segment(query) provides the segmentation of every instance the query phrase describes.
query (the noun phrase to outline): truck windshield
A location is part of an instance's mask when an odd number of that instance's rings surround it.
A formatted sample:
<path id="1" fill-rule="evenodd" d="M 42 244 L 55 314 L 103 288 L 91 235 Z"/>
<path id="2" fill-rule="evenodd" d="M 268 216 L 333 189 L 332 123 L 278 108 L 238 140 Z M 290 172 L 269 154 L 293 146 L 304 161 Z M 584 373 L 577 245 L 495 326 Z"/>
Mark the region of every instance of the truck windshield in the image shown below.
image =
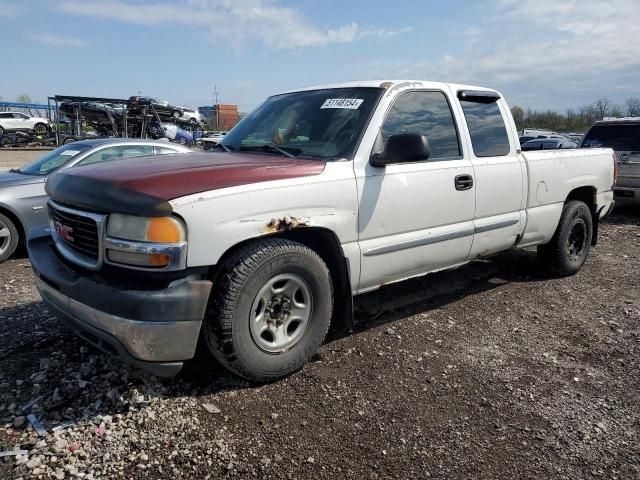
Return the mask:
<path id="1" fill-rule="evenodd" d="M 245 118 L 223 138 L 222 144 L 233 151 L 252 151 L 274 155 L 289 155 L 304 158 L 332 159 L 347 158 L 352 156 L 361 135 L 383 90 L 378 88 L 342 88 L 305 91 L 279 95 L 271 97 Z"/>
<path id="2" fill-rule="evenodd" d="M 640 125 L 629 125 L 614 124 L 610 125 L 597 125 L 591 128 L 585 137 L 581 146 L 584 148 L 599 147 L 611 148 L 618 151 L 640 151 Z"/>
<path id="3" fill-rule="evenodd" d="M 90 146 L 76 143 L 62 146 L 52 151 L 46 155 L 25 165 L 16 172 L 29 175 L 47 175 L 68 162 L 78 154 L 90 148 Z"/>

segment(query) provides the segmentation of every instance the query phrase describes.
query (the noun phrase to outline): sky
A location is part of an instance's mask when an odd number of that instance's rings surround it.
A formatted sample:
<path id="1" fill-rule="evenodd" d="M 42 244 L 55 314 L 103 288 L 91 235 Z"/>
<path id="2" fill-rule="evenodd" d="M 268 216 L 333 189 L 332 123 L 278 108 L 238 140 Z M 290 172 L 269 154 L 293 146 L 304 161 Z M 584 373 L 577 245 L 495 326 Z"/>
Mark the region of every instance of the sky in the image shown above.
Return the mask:
<path id="1" fill-rule="evenodd" d="M 632 96 L 640 96 L 640 0 L 450 0 L 446 1 L 408 0 L 383 1 L 359 0 L 0 0 L 0 43 L 3 53 L 0 94 L 6 102 L 23 93 L 40 102 L 54 94 L 123 98 L 138 94 L 160 97 L 182 106 L 212 105 L 214 86 L 219 91 L 221 103 L 237 103 L 242 111 L 250 111 L 268 95 L 298 87 L 344 81 L 374 79 L 420 79 L 480 85 L 499 89 L 511 105 L 561 111 L 606 97 L 618 104 Z"/>

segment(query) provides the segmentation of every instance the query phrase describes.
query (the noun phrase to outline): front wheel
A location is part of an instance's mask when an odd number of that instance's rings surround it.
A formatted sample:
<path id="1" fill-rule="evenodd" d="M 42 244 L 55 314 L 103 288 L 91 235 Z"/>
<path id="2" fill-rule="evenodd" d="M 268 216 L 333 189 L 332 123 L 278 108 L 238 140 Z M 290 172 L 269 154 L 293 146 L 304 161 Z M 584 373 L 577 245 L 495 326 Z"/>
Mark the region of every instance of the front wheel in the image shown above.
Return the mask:
<path id="1" fill-rule="evenodd" d="M 35 134 L 41 134 L 46 133 L 47 129 L 47 126 L 43 123 L 38 123 L 34 125 L 33 129 Z"/>
<path id="2" fill-rule="evenodd" d="M 547 269 L 558 276 L 572 276 L 580 270 L 587 258 L 592 241 L 593 231 L 593 221 L 591 213 L 587 205 L 581 201 L 574 200 L 565 203 L 556 232 L 549 244 L 538 246 L 538 254 Z"/>
<path id="3" fill-rule="evenodd" d="M 13 221 L 4 215 L 0 213 L 0 263 L 1 263 L 8 259 L 15 251 L 18 245 L 19 239 L 19 233 Z"/>
<path id="4" fill-rule="evenodd" d="M 175 110 L 172 114 L 173 118 L 178 119 L 182 116 L 182 112 Z"/>
<path id="5" fill-rule="evenodd" d="M 248 380 L 262 382 L 272 381 L 286 376 L 302 367 L 322 344 L 328 330 L 333 306 L 333 294 L 331 278 L 327 266 L 316 252 L 297 242 L 281 239 L 267 239 L 250 244 L 229 257 L 222 268 L 217 290 L 213 293 L 204 327 L 205 340 L 213 355 L 229 370 Z"/>

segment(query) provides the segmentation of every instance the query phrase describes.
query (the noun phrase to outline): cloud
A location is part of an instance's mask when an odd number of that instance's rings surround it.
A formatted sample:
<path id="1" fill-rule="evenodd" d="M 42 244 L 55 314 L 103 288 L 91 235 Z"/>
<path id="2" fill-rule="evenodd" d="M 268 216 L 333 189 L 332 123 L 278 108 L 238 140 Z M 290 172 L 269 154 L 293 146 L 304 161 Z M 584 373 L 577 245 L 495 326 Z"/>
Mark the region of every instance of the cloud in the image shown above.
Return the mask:
<path id="1" fill-rule="evenodd" d="M 0 17 L 6 17 L 13 18 L 19 16 L 24 13 L 25 10 L 23 6 L 17 5 L 17 2 L 8 0 L 0 0 Z"/>
<path id="2" fill-rule="evenodd" d="M 400 35 L 412 32 L 415 29 L 412 27 L 405 27 L 395 30 L 391 29 L 377 28 L 371 27 L 368 29 L 364 29 L 358 32 L 358 38 L 375 38 L 381 40 L 385 40 Z"/>
<path id="3" fill-rule="evenodd" d="M 58 4 L 58 10 L 68 14 L 107 19 L 140 25 L 155 26 L 179 24 L 203 29 L 212 42 L 225 41 L 237 49 L 252 40 L 256 40 L 272 48 L 281 49 L 324 46 L 330 44 L 350 43 L 367 38 L 384 39 L 412 31 L 411 27 L 395 30 L 370 27 L 362 29 L 355 22 L 332 28 L 323 29 L 308 22 L 297 9 L 280 6 L 275 2 L 267 0 L 185 0 L 170 3 L 154 2 L 133 2 L 129 0 L 109 0 L 105 1 L 87 0 L 64 0 Z"/>
<path id="4" fill-rule="evenodd" d="M 475 20 L 473 25 L 458 25 L 455 30 L 463 32 L 467 45 L 454 54 L 446 53 L 431 61 L 411 62 L 394 60 L 376 67 L 375 76 L 389 76 L 407 78 L 418 78 L 485 85 L 501 89 L 513 94 L 517 101 L 552 108 L 590 100 L 605 95 L 638 95 L 640 84 L 625 82 L 626 88 L 619 88 L 621 82 L 634 74 L 640 79 L 640 57 L 635 46 L 640 44 L 640 7 L 637 0 L 610 0 L 606 5 L 597 0 L 494 0 L 493 11 Z"/>
<path id="5" fill-rule="evenodd" d="M 87 42 L 80 38 L 48 33 L 44 33 L 38 34 L 34 33 L 28 35 L 28 38 L 36 42 L 46 45 L 56 47 L 68 47 L 81 48 L 87 46 Z"/>

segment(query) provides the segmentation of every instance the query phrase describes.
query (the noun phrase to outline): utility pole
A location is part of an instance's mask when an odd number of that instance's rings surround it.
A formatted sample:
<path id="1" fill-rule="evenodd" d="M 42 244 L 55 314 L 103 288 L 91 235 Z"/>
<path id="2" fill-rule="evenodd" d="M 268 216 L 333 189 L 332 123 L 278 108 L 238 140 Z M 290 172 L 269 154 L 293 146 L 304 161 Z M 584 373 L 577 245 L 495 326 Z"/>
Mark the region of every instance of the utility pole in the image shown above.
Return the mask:
<path id="1" fill-rule="evenodd" d="M 214 85 L 214 89 L 213 93 L 214 97 L 214 106 L 216 114 L 216 130 L 218 131 L 220 130 L 219 121 L 220 116 L 219 109 L 219 92 L 217 89 L 217 85 Z"/>

